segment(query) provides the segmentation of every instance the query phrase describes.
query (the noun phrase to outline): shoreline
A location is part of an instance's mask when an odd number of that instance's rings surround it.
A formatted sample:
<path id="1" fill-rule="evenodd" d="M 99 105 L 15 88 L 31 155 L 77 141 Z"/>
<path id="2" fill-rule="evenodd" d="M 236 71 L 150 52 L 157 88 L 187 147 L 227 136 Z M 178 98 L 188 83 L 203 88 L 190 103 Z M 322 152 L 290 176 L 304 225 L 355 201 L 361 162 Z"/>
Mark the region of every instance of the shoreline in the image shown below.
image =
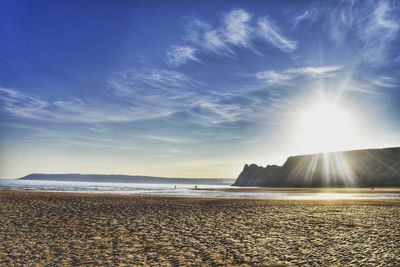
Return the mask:
<path id="1" fill-rule="evenodd" d="M 289 201 L 317 201 L 321 200 L 332 201 L 349 201 L 396 200 L 400 200 L 400 188 L 379 188 L 375 189 L 355 188 L 271 188 L 200 188 L 194 189 L 188 189 L 189 191 L 210 192 L 238 193 L 238 195 L 233 194 L 229 195 L 190 195 L 177 192 L 176 194 L 170 193 L 166 194 L 160 193 L 141 193 L 118 191 L 75 191 L 27 189 L 0 188 L 0 192 L 27 192 L 47 194 L 72 194 L 85 195 L 108 196 L 120 196 L 146 198 L 168 198 L 191 199 L 221 199 L 244 200 L 266 200 Z M 284 196 L 261 196 L 255 194 L 295 194 Z M 372 194 L 379 194 L 379 197 L 373 197 Z M 239 195 L 243 193 L 248 195 Z M 384 196 L 386 194 L 391 196 Z"/>
<path id="2" fill-rule="evenodd" d="M 31 194 L 33 196 L 72 198 L 76 197 L 93 199 L 97 198 L 134 200 L 146 200 L 187 201 L 191 202 L 202 201 L 206 202 L 210 201 L 233 202 L 231 203 L 240 202 L 265 202 L 291 204 L 299 203 L 304 204 L 334 204 L 347 203 L 345 204 L 354 203 L 400 203 L 400 197 L 376 198 L 296 198 L 257 198 L 235 197 L 197 196 L 175 195 L 149 194 L 141 194 L 92 192 L 85 192 L 53 191 L 27 190 L 13 189 L 0 189 L 0 195 L 10 193 L 14 193 L 17 195 Z M 307 191 L 302 193 L 307 194 Z"/>
<path id="3" fill-rule="evenodd" d="M 197 190 L 219 191 L 232 192 L 245 192 L 266 193 L 272 192 L 287 193 L 400 193 L 400 187 L 393 187 L 369 188 L 310 188 L 302 188 L 268 187 L 241 187 L 233 186 L 229 188 L 213 189 L 205 189 L 201 188 Z"/>

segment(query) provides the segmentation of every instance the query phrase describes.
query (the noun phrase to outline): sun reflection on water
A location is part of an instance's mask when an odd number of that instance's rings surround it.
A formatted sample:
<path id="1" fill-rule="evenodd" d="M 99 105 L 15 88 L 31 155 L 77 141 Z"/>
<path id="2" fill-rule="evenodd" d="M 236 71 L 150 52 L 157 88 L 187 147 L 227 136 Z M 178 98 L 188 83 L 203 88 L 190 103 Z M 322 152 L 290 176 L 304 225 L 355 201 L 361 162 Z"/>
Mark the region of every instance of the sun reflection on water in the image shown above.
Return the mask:
<path id="1" fill-rule="evenodd" d="M 295 199 L 308 200 L 341 200 L 356 199 L 360 197 L 357 195 L 346 193 L 315 193 L 313 194 L 306 194 L 300 195 L 300 194 L 294 197 Z"/>

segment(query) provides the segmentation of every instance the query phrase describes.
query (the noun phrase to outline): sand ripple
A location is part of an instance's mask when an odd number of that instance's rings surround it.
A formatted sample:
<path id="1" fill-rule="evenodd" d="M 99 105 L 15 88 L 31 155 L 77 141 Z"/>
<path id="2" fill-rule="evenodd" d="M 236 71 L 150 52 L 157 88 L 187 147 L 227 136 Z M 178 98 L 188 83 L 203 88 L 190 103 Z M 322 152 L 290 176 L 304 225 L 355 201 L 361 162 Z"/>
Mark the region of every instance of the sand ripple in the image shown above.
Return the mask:
<path id="1" fill-rule="evenodd" d="M 112 265 L 124 266 L 141 265 L 184 266 L 230 266 L 234 265 L 253 266 L 341 266 L 345 265 L 364 266 L 400 266 L 400 201 L 281 201 L 171 198 L 114 196 L 52 193 L 0 191 L 0 266 L 22 266 L 48 265 L 52 266 L 81 265 L 87 266 Z"/>

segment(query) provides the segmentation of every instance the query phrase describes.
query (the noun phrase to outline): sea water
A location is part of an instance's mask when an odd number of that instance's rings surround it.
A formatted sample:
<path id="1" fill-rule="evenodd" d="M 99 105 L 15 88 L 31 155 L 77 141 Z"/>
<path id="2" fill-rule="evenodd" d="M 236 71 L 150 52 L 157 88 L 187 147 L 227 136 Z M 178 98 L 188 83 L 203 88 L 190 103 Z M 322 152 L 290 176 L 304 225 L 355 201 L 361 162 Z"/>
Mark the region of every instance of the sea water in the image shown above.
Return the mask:
<path id="1" fill-rule="evenodd" d="M 194 184 L 180 183 L 168 184 L 164 183 L 160 184 L 142 183 L 115 183 L 93 182 L 59 181 L 16 180 L 0 180 L 0 189 L 17 190 L 24 190 L 56 192 L 96 193 L 142 195 L 193 197 L 226 198 L 266 199 L 325 199 L 387 199 L 400 198 L 400 193 L 309 193 L 287 192 L 235 192 L 225 190 L 233 187 L 226 184 L 204 184 L 198 185 Z"/>

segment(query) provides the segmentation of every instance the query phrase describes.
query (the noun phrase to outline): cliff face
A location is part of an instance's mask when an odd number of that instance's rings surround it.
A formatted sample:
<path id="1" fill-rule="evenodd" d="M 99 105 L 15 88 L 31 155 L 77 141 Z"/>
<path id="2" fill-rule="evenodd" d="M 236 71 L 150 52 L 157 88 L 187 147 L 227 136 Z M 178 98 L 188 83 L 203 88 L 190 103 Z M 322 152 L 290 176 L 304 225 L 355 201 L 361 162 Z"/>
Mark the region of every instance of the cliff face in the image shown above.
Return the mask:
<path id="1" fill-rule="evenodd" d="M 373 149 L 327 153 L 323 154 L 306 155 L 289 157 L 286 161 L 283 166 L 269 165 L 266 167 L 258 166 L 254 164 L 249 165 L 245 165 L 243 170 L 233 185 L 238 186 L 255 186 L 278 187 L 400 187 L 400 147 L 395 148 Z"/>

